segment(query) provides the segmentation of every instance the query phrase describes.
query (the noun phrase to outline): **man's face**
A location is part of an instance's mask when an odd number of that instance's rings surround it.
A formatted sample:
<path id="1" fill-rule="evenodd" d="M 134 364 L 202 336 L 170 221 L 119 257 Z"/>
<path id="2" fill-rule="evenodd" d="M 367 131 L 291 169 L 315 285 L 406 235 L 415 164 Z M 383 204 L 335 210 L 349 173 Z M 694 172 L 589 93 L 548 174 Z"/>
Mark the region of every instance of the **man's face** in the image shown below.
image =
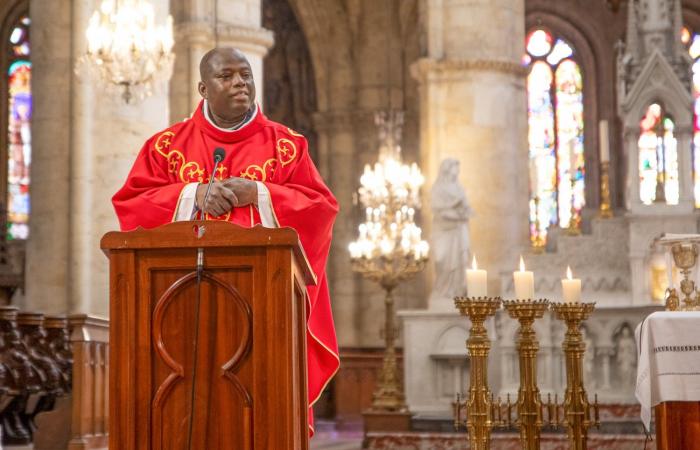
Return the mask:
<path id="1" fill-rule="evenodd" d="M 207 99 L 210 108 L 214 114 L 228 120 L 233 120 L 242 117 L 251 107 L 255 98 L 255 86 L 251 68 L 247 60 L 241 55 L 233 51 L 223 51 L 215 54 L 210 58 L 207 70 L 203 75 L 199 87 L 199 91 L 203 98 Z"/>

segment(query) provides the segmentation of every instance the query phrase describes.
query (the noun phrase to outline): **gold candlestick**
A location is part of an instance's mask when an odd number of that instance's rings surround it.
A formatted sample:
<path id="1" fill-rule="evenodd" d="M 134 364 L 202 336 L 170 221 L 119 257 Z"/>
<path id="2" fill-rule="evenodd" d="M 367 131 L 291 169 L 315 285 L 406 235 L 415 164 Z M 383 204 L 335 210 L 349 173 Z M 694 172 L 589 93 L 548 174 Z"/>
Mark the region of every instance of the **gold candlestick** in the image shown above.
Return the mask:
<path id="1" fill-rule="evenodd" d="M 583 381 L 583 356 L 585 352 L 585 346 L 580 329 L 581 322 L 587 319 L 590 314 L 594 309 L 595 303 L 553 303 L 551 307 L 556 317 L 566 323 L 567 329 L 562 347 L 565 354 L 567 383 L 565 394 L 564 405 L 565 416 L 564 421 L 569 439 L 569 449 L 574 450 L 587 450 L 587 430 L 592 425 L 599 426 L 597 398 L 593 406 L 588 400 Z M 591 405 L 595 412 L 594 421 L 590 419 Z"/>
<path id="2" fill-rule="evenodd" d="M 539 205 L 540 201 L 539 196 L 534 196 L 535 214 L 535 230 L 534 234 L 531 239 L 532 245 L 532 249 L 534 253 L 539 254 L 543 253 L 545 249 L 546 243 L 545 239 L 543 237 L 540 229 L 541 225 L 539 218 Z"/>
<path id="3" fill-rule="evenodd" d="M 520 324 L 518 339 L 520 382 L 518 394 L 517 410 L 518 418 L 516 425 L 519 429 L 522 447 L 527 450 L 538 450 L 540 446 L 540 430 L 543 424 L 541 413 L 542 405 L 537 384 L 537 354 L 539 346 L 533 326 L 534 320 L 542 317 L 548 306 L 548 300 L 525 300 L 503 301 L 504 306 L 511 318 L 517 319 Z"/>
<path id="4" fill-rule="evenodd" d="M 580 225 L 580 217 L 577 216 L 577 212 L 575 206 L 575 185 L 576 181 L 574 176 L 572 173 L 571 180 L 571 197 L 570 220 L 569 225 L 567 229 L 567 235 L 573 236 L 577 236 L 581 234 Z"/>
<path id="5" fill-rule="evenodd" d="M 599 217 L 605 219 L 612 218 L 613 216 L 611 205 L 610 195 L 609 174 L 609 162 L 601 162 L 601 199 L 599 211 Z"/>
<path id="6" fill-rule="evenodd" d="M 487 375 L 488 356 L 490 348 L 490 343 L 484 322 L 487 317 L 494 315 L 501 305 L 501 298 L 468 298 L 456 297 L 455 305 L 462 315 L 469 317 L 471 324 L 470 334 L 466 343 L 470 360 L 470 379 L 469 396 L 467 400 L 463 402 L 458 398 L 454 405 L 455 427 L 467 426 L 470 442 L 470 449 L 477 450 L 488 450 L 490 446 L 490 434 L 495 418 L 493 414 L 493 397 L 489 390 Z M 462 421 L 461 412 L 466 407 L 466 421 Z"/>

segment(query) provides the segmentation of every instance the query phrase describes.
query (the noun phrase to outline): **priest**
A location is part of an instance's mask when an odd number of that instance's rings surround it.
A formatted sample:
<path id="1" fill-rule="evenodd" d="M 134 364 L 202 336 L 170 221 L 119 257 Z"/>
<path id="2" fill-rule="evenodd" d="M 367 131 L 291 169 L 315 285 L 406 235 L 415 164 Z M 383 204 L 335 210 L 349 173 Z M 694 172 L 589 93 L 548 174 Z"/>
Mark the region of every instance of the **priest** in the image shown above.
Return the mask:
<path id="1" fill-rule="evenodd" d="M 251 67 L 245 56 L 235 48 L 215 48 L 204 55 L 200 63 L 200 81 L 197 87 L 202 99 L 190 118 L 155 134 L 142 147 L 124 185 L 112 198 L 122 231 L 132 230 L 138 227 L 151 228 L 173 221 L 199 219 L 228 221 L 242 226 L 291 227 L 296 229 L 319 284 L 308 287 L 307 344 L 310 430 L 313 434 L 313 417 L 310 409 L 339 367 L 339 361 L 325 270 L 331 240 L 332 228 L 338 209 L 336 200 L 321 178 L 310 157 L 306 139 L 294 130 L 266 118 L 255 101 L 256 90 Z M 214 171 L 213 151 L 218 148 L 224 149 L 224 158 Z M 211 176 L 213 180 L 208 197 L 206 193 Z"/>

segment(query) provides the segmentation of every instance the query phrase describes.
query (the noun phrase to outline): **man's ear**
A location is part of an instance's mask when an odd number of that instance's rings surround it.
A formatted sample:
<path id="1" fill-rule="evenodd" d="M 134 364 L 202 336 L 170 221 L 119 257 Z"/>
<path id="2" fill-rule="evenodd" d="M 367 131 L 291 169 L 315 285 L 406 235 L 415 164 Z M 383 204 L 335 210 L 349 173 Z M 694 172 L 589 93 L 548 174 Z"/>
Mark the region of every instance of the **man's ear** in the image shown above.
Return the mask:
<path id="1" fill-rule="evenodd" d="M 203 99 L 208 99 L 207 96 L 207 92 L 206 85 L 201 81 L 199 81 L 198 86 L 198 91 L 200 95 Z"/>

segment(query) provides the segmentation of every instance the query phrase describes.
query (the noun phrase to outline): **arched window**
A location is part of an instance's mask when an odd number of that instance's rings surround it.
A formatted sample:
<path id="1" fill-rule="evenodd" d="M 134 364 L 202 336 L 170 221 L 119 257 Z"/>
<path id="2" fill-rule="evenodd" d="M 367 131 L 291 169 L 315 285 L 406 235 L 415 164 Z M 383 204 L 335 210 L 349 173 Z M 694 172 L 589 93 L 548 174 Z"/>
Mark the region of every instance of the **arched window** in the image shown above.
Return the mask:
<path id="1" fill-rule="evenodd" d="M 30 206 L 29 197 L 29 170 L 31 159 L 31 128 L 32 106 L 31 80 L 30 43 L 29 37 L 30 19 L 25 15 L 20 17 L 11 29 L 6 47 L 7 67 L 7 94 L 8 104 L 7 127 L 7 228 L 7 239 L 26 239 L 28 235 L 28 223 Z"/>
<path id="2" fill-rule="evenodd" d="M 536 29 L 528 34 L 526 41 L 526 52 L 523 62 L 529 69 L 527 81 L 528 105 L 530 184 L 530 235 L 534 246 L 543 246 L 546 239 L 547 228 L 552 225 L 580 228 L 581 212 L 585 203 L 584 180 L 585 171 L 584 158 L 583 84 L 581 69 L 572 46 L 565 40 L 543 29 Z"/>
<path id="3" fill-rule="evenodd" d="M 693 62 L 692 68 L 693 78 L 694 113 L 693 158 L 693 175 L 694 189 L 695 207 L 700 209 L 700 110 L 700 37 L 697 33 L 691 32 L 687 27 L 683 27 L 681 34 L 681 38 L 686 47 Z"/>
<path id="4" fill-rule="evenodd" d="M 675 124 L 673 120 L 664 110 L 660 104 L 654 103 L 649 106 L 640 122 L 640 136 L 638 141 L 640 184 L 640 198 L 643 203 L 649 205 L 655 202 L 660 202 L 670 204 L 678 204 L 679 196 L 678 163 L 676 139 L 674 135 Z"/>

